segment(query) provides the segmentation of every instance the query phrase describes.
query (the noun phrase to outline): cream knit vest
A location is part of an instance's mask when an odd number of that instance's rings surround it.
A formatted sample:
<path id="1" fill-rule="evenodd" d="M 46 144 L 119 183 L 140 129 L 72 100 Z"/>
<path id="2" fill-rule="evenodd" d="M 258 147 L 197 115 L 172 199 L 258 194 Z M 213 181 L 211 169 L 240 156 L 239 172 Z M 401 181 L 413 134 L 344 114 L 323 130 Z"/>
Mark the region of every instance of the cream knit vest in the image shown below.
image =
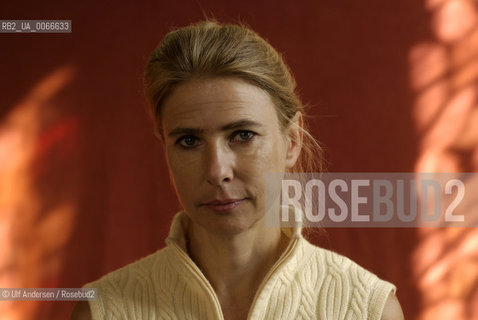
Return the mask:
<path id="1" fill-rule="evenodd" d="M 344 256 L 316 247 L 305 240 L 296 229 L 282 229 L 291 239 L 289 246 L 269 272 L 257 292 L 250 310 L 248 319 L 324 319 L 380 319 L 383 308 L 388 295 L 396 290 L 394 285 L 379 278 Z M 89 302 L 94 320 L 103 319 L 223 319 L 219 302 L 212 287 L 199 269 L 186 253 L 185 231 L 189 222 L 187 215 L 180 211 L 174 218 L 169 236 L 166 240 L 167 247 L 136 262 L 108 274 L 102 278 L 84 286 L 91 288 L 98 288 L 98 299 Z"/>

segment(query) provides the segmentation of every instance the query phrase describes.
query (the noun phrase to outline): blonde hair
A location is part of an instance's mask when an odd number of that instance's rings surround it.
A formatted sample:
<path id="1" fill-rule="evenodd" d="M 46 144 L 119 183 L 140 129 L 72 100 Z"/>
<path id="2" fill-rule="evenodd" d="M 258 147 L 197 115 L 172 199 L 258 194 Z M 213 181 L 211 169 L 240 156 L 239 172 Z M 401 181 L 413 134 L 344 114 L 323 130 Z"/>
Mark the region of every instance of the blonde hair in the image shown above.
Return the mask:
<path id="1" fill-rule="evenodd" d="M 236 77 L 246 81 L 262 89 L 269 94 L 275 104 L 279 120 L 283 128 L 296 124 L 291 121 L 297 113 L 305 117 L 304 106 L 296 93 L 296 84 L 295 80 L 280 54 L 266 41 L 251 29 L 242 25 L 220 24 L 215 21 L 207 20 L 171 31 L 163 39 L 157 48 L 152 52 L 145 69 L 144 80 L 146 95 L 149 105 L 149 111 L 155 125 L 156 135 L 162 136 L 160 116 L 162 104 L 174 87 L 191 79 L 199 77 Z M 320 145 L 310 134 L 307 130 L 304 123 L 301 128 L 303 138 L 302 151 L 292 172 L 311 172 L 323 170 L 323 151 Z"/>

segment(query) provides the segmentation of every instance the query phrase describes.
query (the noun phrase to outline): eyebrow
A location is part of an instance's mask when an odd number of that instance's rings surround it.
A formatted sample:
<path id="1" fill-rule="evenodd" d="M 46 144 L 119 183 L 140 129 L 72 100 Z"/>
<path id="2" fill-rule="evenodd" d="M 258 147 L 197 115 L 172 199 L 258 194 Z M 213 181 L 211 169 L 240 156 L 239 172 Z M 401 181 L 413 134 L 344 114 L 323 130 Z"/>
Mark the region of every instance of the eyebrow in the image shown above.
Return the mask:
<path id="1" fill-rule="evenodd" d="M 225 125 L 220 128 L 221 131 L 227 131 L 240 128 L 247 127 L 261 127 L 262 125 L 255 121 L 247 119 L 242 119 Z M 171 137 L 181 135 L 198 135 L 204 132 L 206 130 L 199 128 L 195 128 L 177 127 L 169 132 L 167 135 Z"/>

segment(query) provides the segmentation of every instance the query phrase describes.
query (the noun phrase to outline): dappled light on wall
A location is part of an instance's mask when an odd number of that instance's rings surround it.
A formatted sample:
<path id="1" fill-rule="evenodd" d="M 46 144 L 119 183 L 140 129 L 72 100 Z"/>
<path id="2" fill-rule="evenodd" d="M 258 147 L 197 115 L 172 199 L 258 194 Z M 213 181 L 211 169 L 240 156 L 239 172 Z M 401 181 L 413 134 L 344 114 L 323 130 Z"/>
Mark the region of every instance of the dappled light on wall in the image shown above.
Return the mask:
<path id="1" fill-rule="evenodd" d="M 470 0 L 426 0 L 424 6 L 431 13 L 430 29 L 432 37 L 413 46 L 409 52 L 410 80 L 411 88 L 415 95 L 412 115 L 419 141 L 418 146 L 418 155 L 415 167 L 415 172 L 477 172 L 478 168 L 478 2 Z M 411 259 L 416 283 L 422 297 L 421 313 L 418 318 L 422 320 L 441 319 L 478 319 L 478 230 L 474 228 L 420 228 L 418 232 L 419 243 Z"/>
<path id="2" fill-rule="evenodd" d="M 70 162 L 76 155 L 78 147 L 78 122 L 76 118 L 61 111 L 61 106 L 53 99 L 74 79 L 75 69 L 69 65 L 53 71 L 38 82 L 24 97 L 21 102 L 12 107 L 0 122 L 0 287 L 24 288 L 31 287 L 57 287 L 61 271 L 64 251 L 73 231 L 76 213 L 74 184 L 64 183 L 76 178 Z M 0 319 L 36 319 L 40 311 L 41 301 L 3 301 L 0 305 Z"/>

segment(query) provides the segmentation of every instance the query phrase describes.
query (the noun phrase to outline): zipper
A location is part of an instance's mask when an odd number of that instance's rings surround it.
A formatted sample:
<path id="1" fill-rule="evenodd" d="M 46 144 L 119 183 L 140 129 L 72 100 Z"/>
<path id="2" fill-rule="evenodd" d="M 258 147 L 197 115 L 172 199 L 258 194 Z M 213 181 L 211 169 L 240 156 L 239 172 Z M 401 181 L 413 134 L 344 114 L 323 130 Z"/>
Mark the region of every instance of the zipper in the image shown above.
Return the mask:
<path id="1" fill-rule="evenodd" d="M 204 276 L 197 266 L 183 250 L 173 241 L 171 243 L 176 249 L 179 253 L 181 258 L 189 265 L 195 274 L 201 281 L 203 284 L 205 288 L 210 294 L 213 298 L 214 303 L 216 308 L 216 312 L 219 317 L 219 319 L 224 320 L 224 318 L 220 304 L 220 303 L 214 290 L 207 279 Z"/>
<path id="2" fill-rule="evenodd" d="M 286 250 L 281 257 L 273 266 L 269 271 L 262 281 L 255 295 L 248 314 L 247 319 L 250 320 L 254 312 L 258 297 L 259 297 L 265 285 L 276 271 L 289 257 L 294 250 L 297 244 L 298 240 L 298 238 L 294 238 L 292 243 L 290 243 Z"/>
<path id="3" fill-rule="evenodd" d="M 221 308 L 220 303 L 214 290 L 207 279 L 204 276 L 197 266 L 190 258 L 181 248 L 181 247 L 173 241 L 171 243 L 175 248 L 178 252 L 180 256 L 191 268 L 204 285 L 205 289 L 209 292 L 213 299 L 219 319 L 224 320 L 224 316 Z M 276 271 L 289 257 L 294 250 L 296 246 L 299 239 L 295 237 L 281 257 L 273 266 L 262 281 L 255 295 L 248 314 L 247 319 L 250 320 L 254 312 L 255 307 L 257 300 L 261 293 L 265 285 Z"/>

